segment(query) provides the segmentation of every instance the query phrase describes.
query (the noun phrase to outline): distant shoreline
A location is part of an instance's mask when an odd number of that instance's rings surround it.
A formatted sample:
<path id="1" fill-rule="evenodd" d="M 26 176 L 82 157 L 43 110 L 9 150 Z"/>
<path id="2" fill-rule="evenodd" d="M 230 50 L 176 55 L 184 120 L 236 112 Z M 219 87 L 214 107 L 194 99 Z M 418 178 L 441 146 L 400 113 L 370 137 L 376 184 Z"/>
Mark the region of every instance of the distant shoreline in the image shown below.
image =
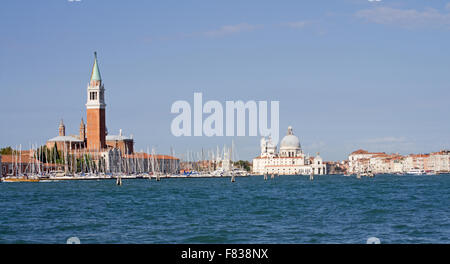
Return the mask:
<path id="1" fill-rule="evenodd" d="M 86 181 L 115 180 L 119 177 L 115 176 L 83 177 L 74 177 L 69 176 L 65 177 L 57 177 L 36 179 L 35 181 L 31 181 L 31 179 L 16 177 L 5 177 L 1 178 L 3 182 L 7 183 L 18 182 L 42 182 L 65 181 Z M 190 179 L 220 178 L 230 178 L 233 176 L 223 176 L 201 175 L 164 175 L 158 177 L 161 179 Z M 374 177 L 381 176 L 409 176 L 416 177 L 421 176 L 426 177 L 444 175 L 450 175 L 449 173 L 443 173 L 439 174 L 430 175 L 394 174 L 378 174 Z M 152 176 L 151 178 L 140 176 L 129 175 L 131 176 L 119 176 L 124 180 L 131 179 L 156 181 L 156 176 Z M 342 174 L 327 174 L 325 175 L 317 175 L 314 177 L 319 178 L 329 176 L 342 176 L 350 178 L 356 178 L 355 174 L 350 176 Z M 259 177 L 263 178 L 264 175 L 251 174 L 244 176 L 234 176 L 237 178 Z M 276 178 L 281 176 L 286 177 L 286 176 L 293 177 L 309 177 L 309 175 L 280 175 L 274 177 Z M 270 178 L 266 180 L 274 180 Z M 368 177 L 362 177 L 365 178 L 370 178 Z"/>

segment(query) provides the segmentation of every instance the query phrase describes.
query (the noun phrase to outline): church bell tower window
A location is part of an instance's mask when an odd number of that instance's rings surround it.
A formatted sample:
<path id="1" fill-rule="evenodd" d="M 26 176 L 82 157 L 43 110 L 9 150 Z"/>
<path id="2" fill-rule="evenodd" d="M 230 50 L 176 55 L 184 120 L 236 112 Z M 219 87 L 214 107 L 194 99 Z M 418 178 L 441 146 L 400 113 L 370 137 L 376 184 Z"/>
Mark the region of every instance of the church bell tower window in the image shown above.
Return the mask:
<path id="1" fill-rule="evenodd" d="M 97 92 L 90 92 L 90 100 L 97 100 Z"/>

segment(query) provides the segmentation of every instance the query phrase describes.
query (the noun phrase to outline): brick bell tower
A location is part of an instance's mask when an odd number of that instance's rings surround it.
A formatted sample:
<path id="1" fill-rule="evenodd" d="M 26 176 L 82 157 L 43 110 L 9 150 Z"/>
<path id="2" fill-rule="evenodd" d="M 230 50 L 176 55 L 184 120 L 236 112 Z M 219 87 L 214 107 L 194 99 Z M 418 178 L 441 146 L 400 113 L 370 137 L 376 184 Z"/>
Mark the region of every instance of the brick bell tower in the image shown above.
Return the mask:
<path id="1" fill-rule="evenodd" d="M 87 101 L 86 105 L 87 111 L 87 127 L 86 134 L 87 144 L 87 148 L 91 150 L 100 150 L 106 147 L 106 133 L 105 110 L 106 105 L 104 101 L 104 86 L 102 82 L 97 60 L 97 54 L 98 53 L 94 52 L 94 63 L 91 74 L 90 81 L 87 88 Z"/>

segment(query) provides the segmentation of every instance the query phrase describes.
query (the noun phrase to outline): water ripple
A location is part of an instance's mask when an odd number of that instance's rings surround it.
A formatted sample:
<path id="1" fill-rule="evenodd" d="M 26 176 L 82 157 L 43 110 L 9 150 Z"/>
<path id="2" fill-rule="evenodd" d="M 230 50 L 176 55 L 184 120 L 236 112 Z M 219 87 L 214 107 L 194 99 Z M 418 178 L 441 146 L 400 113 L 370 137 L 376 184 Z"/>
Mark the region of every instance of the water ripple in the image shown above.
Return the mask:
<path id="1" fill-rule="evenodd" d="M 283 176 L 267 181 L 260 177 L 238 178 L 233 185 L 228 178 L 218 179 L 164 179 L 160 182 L 144 180 L 124 180 L 124 185 L 118 188 L 113 181 L 68 181 L 41 183 L 16 183 L 0 184 L 0 243 L 65 243 L 66 239 L 73 236 L 79 237 L 82 243 L 365 243 L 368 237 L 376 236 L 384 243 L 449 243 L 450 231 L 450 211 L 448 205 L 450 197 L 450 175 L 428 177 L 383 175 L 370 179 L 358 180 L 352 177 L 334 176 L 319 176 L 312 183 L 306 176 Z"/>

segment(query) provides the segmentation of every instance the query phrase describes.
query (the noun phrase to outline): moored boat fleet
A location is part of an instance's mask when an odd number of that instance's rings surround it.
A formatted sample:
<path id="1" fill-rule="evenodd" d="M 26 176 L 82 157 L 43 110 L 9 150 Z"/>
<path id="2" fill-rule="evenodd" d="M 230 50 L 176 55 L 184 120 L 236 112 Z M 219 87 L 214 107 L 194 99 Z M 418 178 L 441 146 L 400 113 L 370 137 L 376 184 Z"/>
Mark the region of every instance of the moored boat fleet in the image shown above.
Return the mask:
<path id="1" fill-rule="evenodd" d="M 9 175 L 0 178 L 0 182 L 48 182 L 78 180 L 115 180 L 121 184 L 122 179 L 144 179 L 160 181 L 160 179 L 183 178 L 231 178 L 231 182 L 235 182 L 236 177 L 262 176 L 258 175 L 252 174 L 244 170 L 235 169 L 237 170 L 223 172 L 222 170 L 215 171 L 211 173 L 193 171 L 186 174 L 167 174 L 158 173 L 154 174 L 150 173 L 130 174 L 113 174 L 109 173 L 105 174 L 104 173 L 96 174 L 75 174 L 73 175 L 61 173 L 53 173 L 41 175 L 33 174 L 13 175 Z M 363 177 L 374 178 L 376 175 L 372 173 L 359 173 L 357 174 L 343 174 L 343 176 L 351 177 L 355 177 L 358 179 L 362 179 Z M 421 171 L 413 171 L 405 174 L 393 174 L 404 176 L 408 175 L 421 176 L 427 176 L 436 175 L 438 174 Z M 272 179 L 281 175 L 275 174 L 265 174 L 263 176 L 264 180 Z M 309 175 L 310 181 L 314 180 L 315 176 L 315 175 Z M 306 175 L 298 175 L 302 177 Z"/>
<path id="2" fill-rule="evenodd" d="M 63 150 L 53 154 L 38 146 L 27 151 L 21 151 L 21 146 L 12 152 L 6 161 L 10 166 L 6 171 L 3 167 L 3 174 L 0 178 L 0 182 L 45 182 L 69 180 L 100 180 L 115 179 L 118 185 L 122 185 L 122 179 L 146 179 L 158 181 L 169 178 L 207 178 L 230 177 L 232 182 L 236 182 L 236 177 L 263 176 L 264 180 L 273 179 L 279 174 L 267 173 L 263 175 L 249 173 L 248 163 L 246 170 L 237 162 L 232 162 L 233 158 L 234 142 L 229 149 L 225 147 L 222 154 L 217 148 L 217 154 L 209 153 L 197 153 L 197 160 L 191 152 L 186 155 L 181 169 L 179 162 L 172 162 L 176 159 L 158 159 L 155 150 L 139 153 L 139 155 L 123 155 L 119 153 L 108 160 L 98 152 L 72 151 Z M 355 177 L 360 180 L 364 177 L 372 178 L 380 174 L 370 166 L 362 166 L 352 170 L 343 171 L 341 175 Z M 414 168 L 405 172 L 383 173 L 394 175 L 435 175 L 440 173 L 434 171 Z M 309 176 L 311 182 L 315 177 L 313 170 Z M 113 160 L 115 165 L 110 166 Z"/>
<path id="3" fill-rule="evenodd" d="M 238 166 L 234 166 L 229 153 L 231 149 L 223 150 L 228 154 L 221 158 L 220 166 L 204 168 L 200 170 L 195 170 L 195 166 L 188 170 L 180 170 L 180 164 L 170 159 L 168 161 L 157 159 L 156 151 L 152 148 L 152 152 L 144 153 L 141 155 L 116 155 L 114 161 L 114 166 L 107 166 L 108 161 L 97 152 L 91 153 L 61 150 L 57 159 L 56 154 L 51 156 L 42 148 L 32 148 L 28 151 L 22 151 L 20 146 L 17 151 L 13 151 L 9 158 L 9 162 L 8 173 L 3 174 L 0 178 L 0 182 L 43 182 L 69 180 L 95 180 L 116 179 L 120 186 L 122 179 L 154 179 L 158 181 L 163 178 L 193 178 L 216 177 L 240 177 L 249 176 L 250 173 Z M 228 156 L 229 160 L 225 160 Z"/>
<path id="4" fill-rule="evenodd" d="M 45 182 L 69 180 L 96 180 L 119 179 L 153 179 L 158 181 L 162 178 L 207 178 L 230 177 L 246 177 L 251 175 L 247 171 L 239 170 L 234 170 L 226 172 L 220 171 L 210 173 L 193 171 L 188 174 L 167 174 L 157 173 L 153 174 L 151 173 L 129 174 L 113 174 L 109 173 L 105 174 L 104 173 L 96 174 L 73 174 L 75 175 L 60 173 L 53 173 L 41 175 L 35 174 L 10 175 L 0 178 L 2 182 Z"/>

